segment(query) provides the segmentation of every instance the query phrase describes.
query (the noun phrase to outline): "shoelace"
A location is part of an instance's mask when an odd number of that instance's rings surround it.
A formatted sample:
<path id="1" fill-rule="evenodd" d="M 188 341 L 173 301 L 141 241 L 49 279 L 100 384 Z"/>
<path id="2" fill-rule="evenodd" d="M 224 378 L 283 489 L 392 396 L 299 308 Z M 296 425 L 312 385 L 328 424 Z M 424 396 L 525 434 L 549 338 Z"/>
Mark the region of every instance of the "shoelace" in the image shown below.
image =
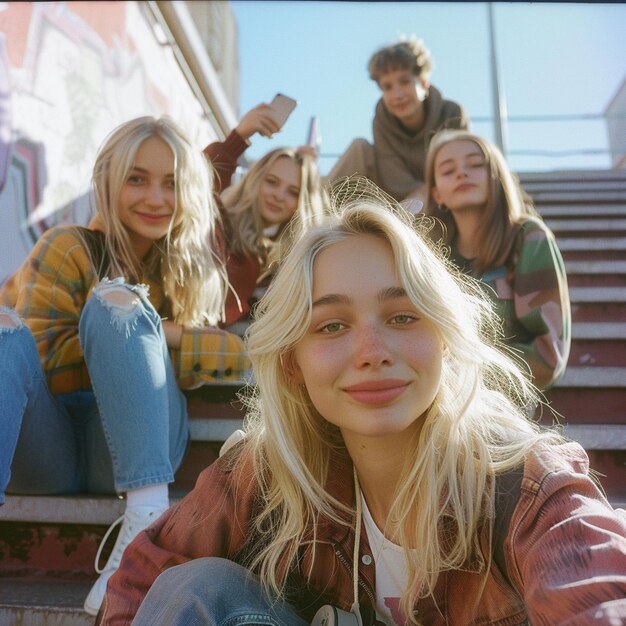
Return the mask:
<path id="1" fill-rule="evenodd" d="M 99 563 L 101 554 L 104 547 L 112 531 L 121 523 L 123 523 L 125 517 L 126 516 L 122 515 L 111 525 L 105 534 L 99 546 L 95 559 L 95 564 L 94 562 L 95 569 L 98 574 L 102 574 L 106 568 L 106 563 L 104 568 L 99 568 Z M 129 541 L 128 539 L 121 541 L 119 553 L 120 557 Z M 127 533 L 127 536 L 132 536 L 131 533 Z M 120 533 L 122 532 L 120 529 Z M 114 548 L 115 551 L 115 545 Z"/>

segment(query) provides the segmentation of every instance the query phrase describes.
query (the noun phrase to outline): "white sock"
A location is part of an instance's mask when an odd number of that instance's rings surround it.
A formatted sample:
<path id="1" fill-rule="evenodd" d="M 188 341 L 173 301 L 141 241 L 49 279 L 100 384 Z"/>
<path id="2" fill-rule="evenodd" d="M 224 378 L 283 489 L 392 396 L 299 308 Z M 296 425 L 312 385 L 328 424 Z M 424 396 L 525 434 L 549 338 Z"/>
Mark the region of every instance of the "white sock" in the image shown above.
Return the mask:
<path id="1" fill-rule="evenodd" d="M 155 510 L 163 511 L 169 507 L 168 487 L 167 483 L 161 483 L 159 484 L 154 484 L 128 491 L 126 494 L 127 502 L 127 509 L 135 509 L 140 508 L 146 510 L 157 511 Z"/>

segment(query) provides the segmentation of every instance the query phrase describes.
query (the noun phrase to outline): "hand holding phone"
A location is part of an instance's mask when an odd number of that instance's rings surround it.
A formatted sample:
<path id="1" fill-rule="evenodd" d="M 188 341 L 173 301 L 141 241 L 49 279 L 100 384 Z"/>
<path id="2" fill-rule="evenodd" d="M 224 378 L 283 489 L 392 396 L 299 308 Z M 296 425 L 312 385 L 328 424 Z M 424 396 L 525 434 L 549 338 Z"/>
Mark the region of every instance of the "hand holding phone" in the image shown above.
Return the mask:
<path id="1" fill-rule="evenodd" d="M 272 111 L 272 115 L 279 127 L 282 128 L 287 120 L 289 116 L 298 104 L 296 100 L 278 92 L 270 104 Z"/>

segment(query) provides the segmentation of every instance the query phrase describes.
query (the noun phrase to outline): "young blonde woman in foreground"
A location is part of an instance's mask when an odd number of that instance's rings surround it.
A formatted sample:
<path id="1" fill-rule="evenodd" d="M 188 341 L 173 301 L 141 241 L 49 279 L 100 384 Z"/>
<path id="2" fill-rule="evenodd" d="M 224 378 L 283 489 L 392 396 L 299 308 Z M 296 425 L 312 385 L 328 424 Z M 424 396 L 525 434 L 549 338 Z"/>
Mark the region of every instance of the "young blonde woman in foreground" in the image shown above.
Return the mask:
<path id="1" fill-rule="evenodd" d="M 479 624 L 611 624 L 626 616 L 626 518 L 612 509 L 590 476 L 584 449 L 526 419 L 524 409 L 535 393 L 515 363 L 497 343 L 493 312 L 474 282 L 452 273 L 425 241 L 425 233 L 383 200 L 357 194 L 323 225 L 311 229 L 292 247 L 260 304 L 247 338 L 257 383 L 244 438 L 201 475 L 194 491 L 134 541 L 110 582 L 99 624 L 138 624 L 296 624 L 321 623 L 338 608 L 344 624 L 458 625 Z"/>

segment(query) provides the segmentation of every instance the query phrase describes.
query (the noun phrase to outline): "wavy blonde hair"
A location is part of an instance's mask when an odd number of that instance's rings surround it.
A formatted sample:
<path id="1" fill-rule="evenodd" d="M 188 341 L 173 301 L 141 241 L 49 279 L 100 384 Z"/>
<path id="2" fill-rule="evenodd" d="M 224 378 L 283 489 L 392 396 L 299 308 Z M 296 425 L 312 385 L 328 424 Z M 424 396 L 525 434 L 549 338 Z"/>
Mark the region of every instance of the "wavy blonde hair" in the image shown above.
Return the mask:
<path id="1" fill-rule="evenodd" d="M 405 480 L 401 480 L 388 519 L 399 519 L 399 544 L 419 547 L 419 557 L 406 550 L 410 581 L 401 601 L 405 614 L 411 616 L 416 598 L 432 594 L 440 573 L 466 566 L 471 557 L 480 558 L 478 535 L 481 525 L 494 516 L 493 476 L 519 466 L 532 446 L 540 440 L 558 440 L 556 435 L 542 432 L 525 417 L 524 406 L 536 400 L 535 390 L 499 341 L 499 321 L 476 281 L 457 273 L 427 239 L 428 218 L 414 218 L 380 194 L 354 192 L 351 181 L 338 194 L 343 202 L 322 225 L 310 229 L 291 249 L 256 311 L 256 320 L 248 330 L 247 341 L 257 383 L 257 394 L 248 399 L 250 406 L 246 439 L 255 459 L 255 472 L 264 505 L 254 525 L 255 546 L 250 546 L 251 563 L 270 593 L 283 593 L 285 564 L 296 569 L 299 546 L 313 521 L 323 515 L 344 526 L 346 511 L 353 520 L 354 510 L 331 498 L 325 490 L 330 459 L 336 449 L 345 450 L 340 432 L 316 411 L 304 386 L 294 383 L 283 365 L 308 328 L 311 318 L 313 269 L 317 253 L 335 243 L 361 234 L 375 235 L 390 244 L 403 287 L 420 311 L 436 325 L 448 349 L 443 362 L 440 388 L 414 444 L 415 453 L 404 464 Z M 456 532 L 443 536 L 442 524 Z"/>
<path id="2" fill-rule="evenodd" d="M 435 161 L 438 153 L 444 146 L 457 141 L 471 141 L 479 148 L 483 155 L 489 178 L 488 196 L 484 211 L 482 211 L 477 236 L 481 244 L 473 266 L 478 272 L 505 264 L 510 258 L 516 237 L 523 222 L 530 218 L 541 220 L 530 198 L 522 189 L 517 178 L 510 170 L 500 150 L 486 139 L 465 130 L 442 130 L 435 135 L 431 141 L 426 158 L 425 171 L 425 205 L 422 213 L 438 218 L 445 228 L 438 233 L 449 246 L 456 236 L 456 226 L 451 212 L 438 205 L 432 196 L 432 190 L 435 186 Z"/>
<path id="3" fill-rule="evenodd" d="M 210 165 L 181 129 L 168 116 L 157 118 L 146 116 L 131 120 L 117 127 L 105 140 L 97 155 L 92 177 L 98 221 L 105 231 L 105 245 L 109 266 L 106 270 L 114 275 L 122 276 L 131 283 L 141 282 L 147 274 L 156 274 L 162 281 L 166 295 L 171 305 L 174 322 L 197 327 L 216 323 L 223 315 L 226 279 L 225 270 L 217 254 L 216 225 L 219 220 L 219 213 L 213 197 L 212 176 Z M 167 235 L 155 242 L 147 258 L 142 262 L 134 253 L 127 230 L 119 219 L 118 202 L 121 190 L 133 165 L 137 149 L 147 138 L 159 137 L 170 147 L 174 155 L 176 199 L 174 212 Z M 181 216 L 180 223 L 172 227 Z"/>
<path id="4" fill-rule="evenodd" d="M 298 153 L 295 148 L 278 148 L 269 152 L 254 163 L 240 181 L 223 192 L 222 197 L 230 223 L 230 229 L 228 246 L 231 253 L 258 258 L 263 268 L 271 265 L 280 255 L 280 243 L 287 243 L 300 234 L 300 224 L 315 224 L 327 211 L 328 201 L 321 182 L 315 159 L 311 156 Z M 289 158 L 298 166 L 300 173 L 300 192 L 295 212 L 289 222 L 282 224 L 277 235 L 271 239 L 264 235 L 264 228 L 260 214 L 260 204 L 259 190 L 264 178 L 279 158 Z"/>

